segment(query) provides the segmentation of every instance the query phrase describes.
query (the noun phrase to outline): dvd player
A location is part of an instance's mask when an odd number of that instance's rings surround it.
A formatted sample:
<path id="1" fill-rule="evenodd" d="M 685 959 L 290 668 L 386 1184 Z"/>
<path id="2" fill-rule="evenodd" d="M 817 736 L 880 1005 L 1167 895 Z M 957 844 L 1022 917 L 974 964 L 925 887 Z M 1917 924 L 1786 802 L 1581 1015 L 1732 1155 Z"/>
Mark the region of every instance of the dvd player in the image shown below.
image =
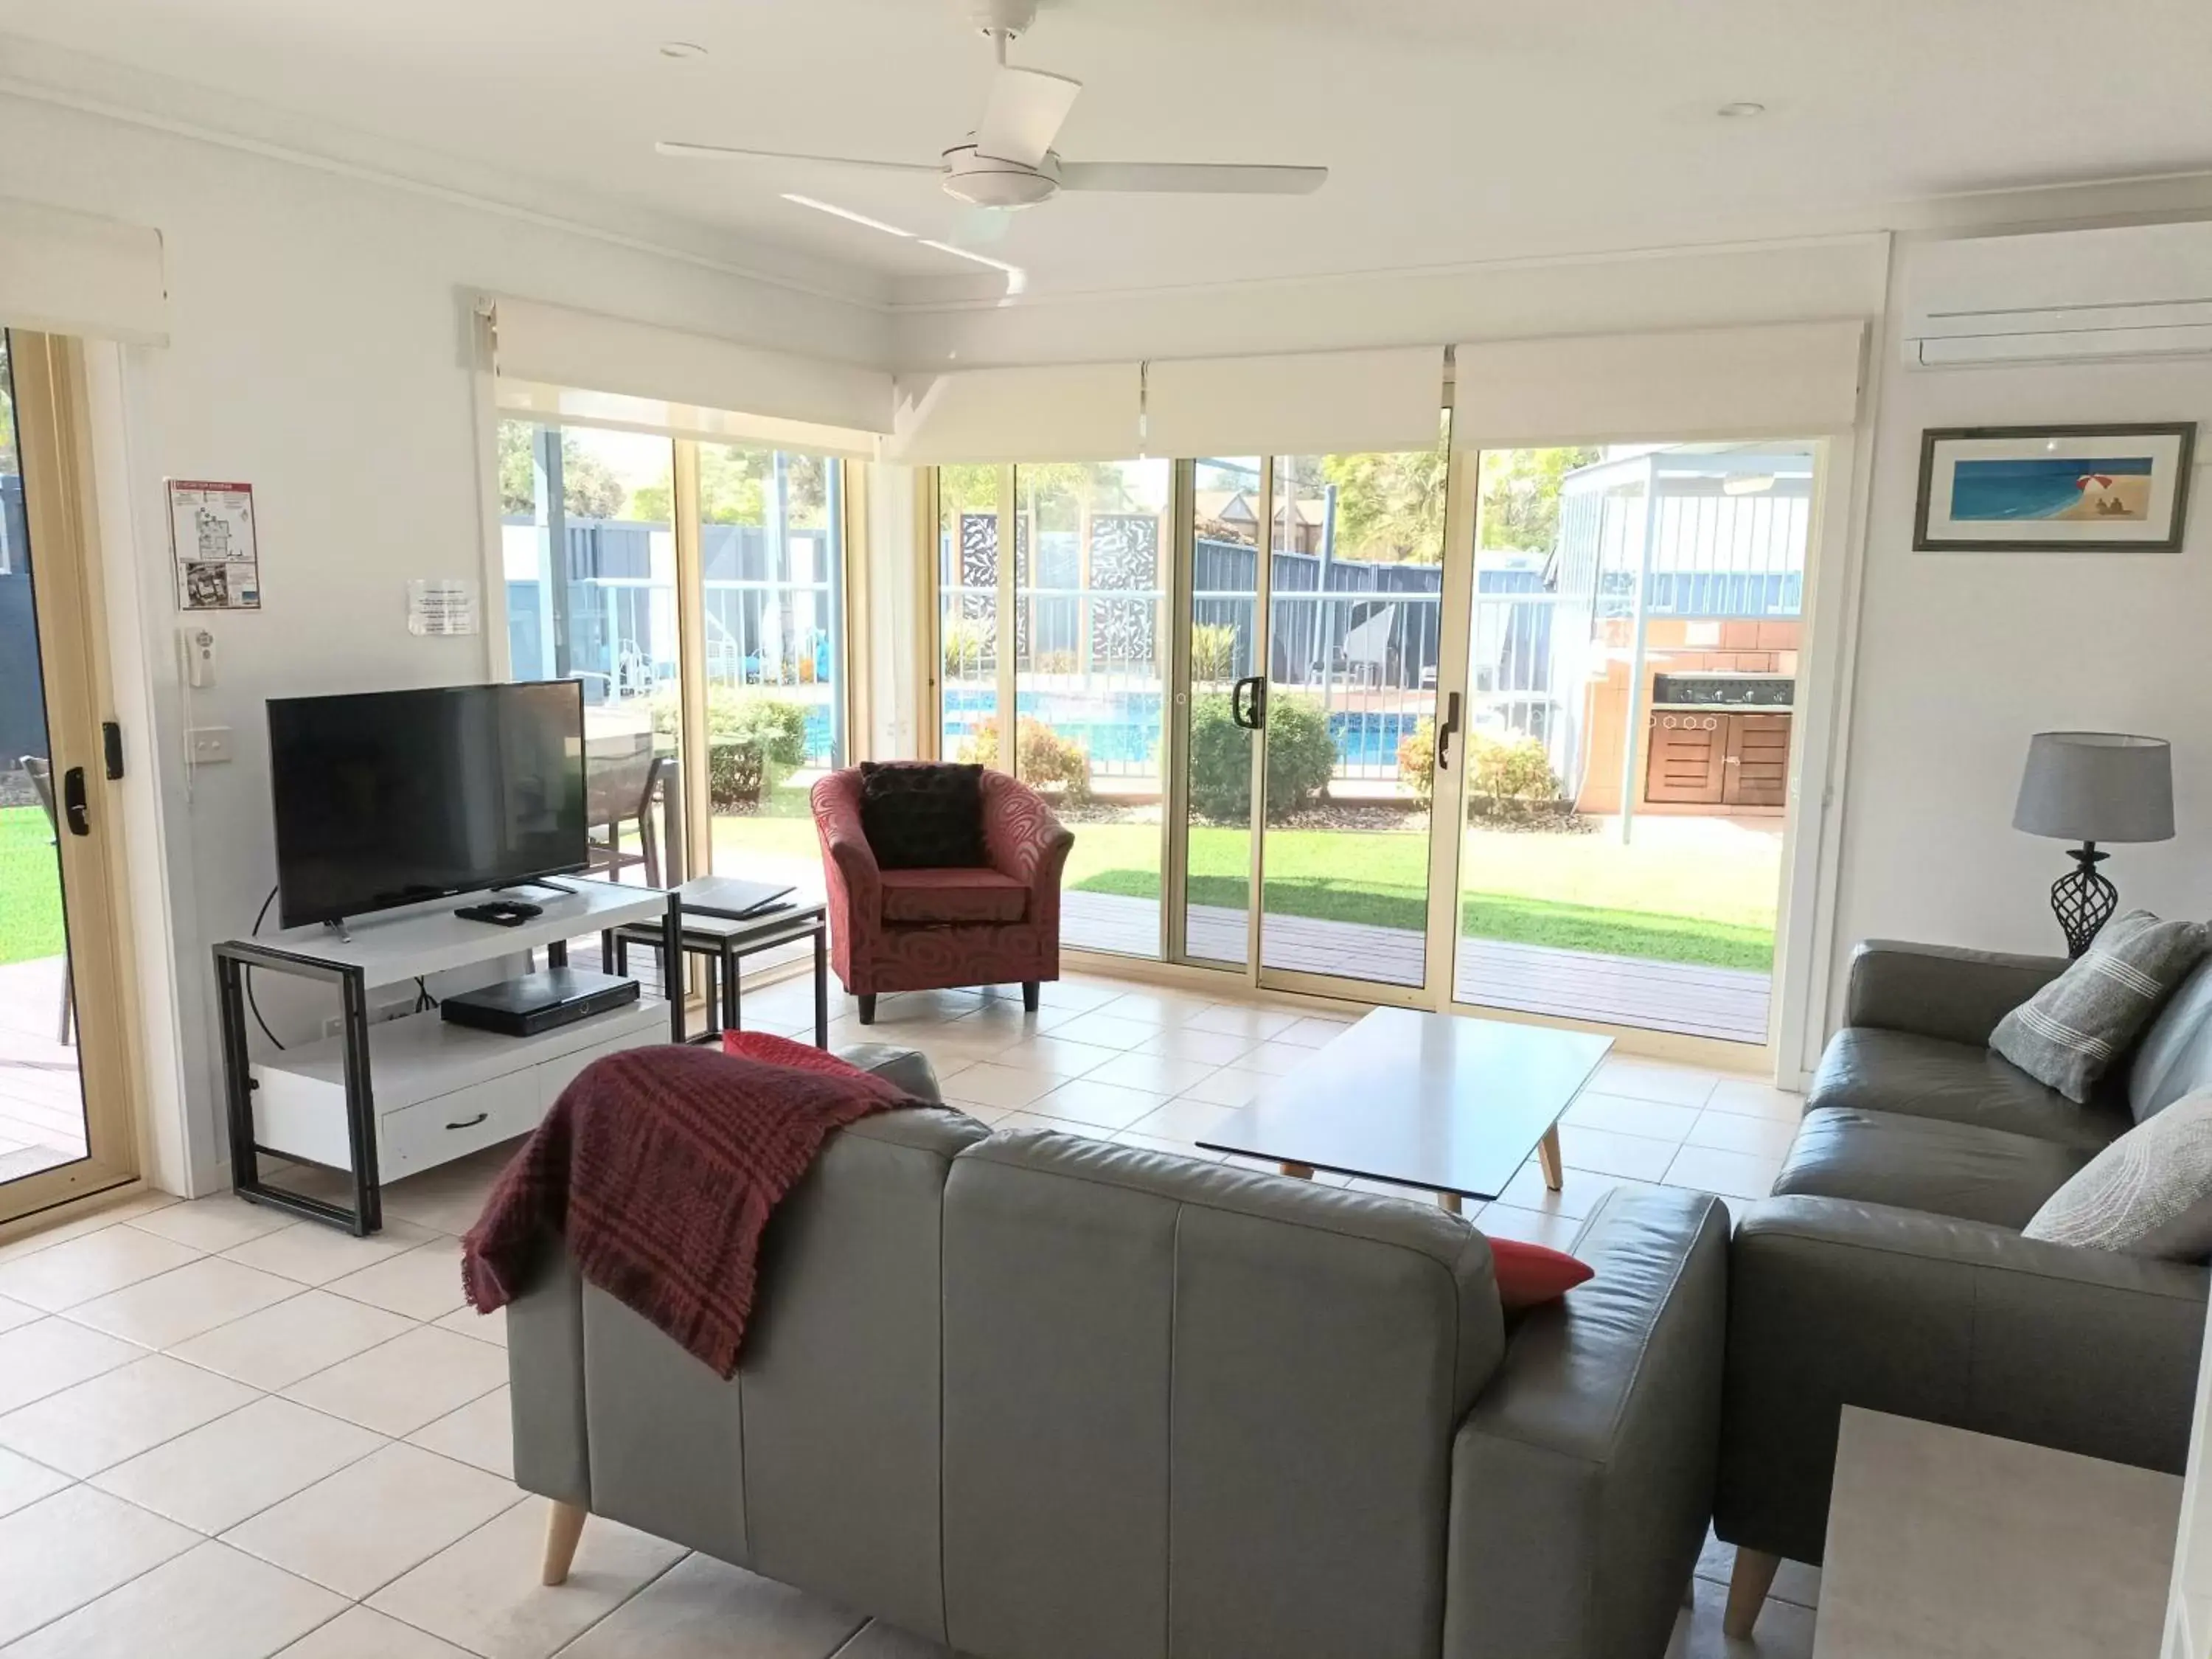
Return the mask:
<path id="1" fill-rule="evenodd" d="M 636 981 L 580 969 L 560 966 L 444 998 L 441 1006 L 444 1021 L 508 1036 L 527 1036 L 572 1024 L 638 1001 L 641 989 Z"/>

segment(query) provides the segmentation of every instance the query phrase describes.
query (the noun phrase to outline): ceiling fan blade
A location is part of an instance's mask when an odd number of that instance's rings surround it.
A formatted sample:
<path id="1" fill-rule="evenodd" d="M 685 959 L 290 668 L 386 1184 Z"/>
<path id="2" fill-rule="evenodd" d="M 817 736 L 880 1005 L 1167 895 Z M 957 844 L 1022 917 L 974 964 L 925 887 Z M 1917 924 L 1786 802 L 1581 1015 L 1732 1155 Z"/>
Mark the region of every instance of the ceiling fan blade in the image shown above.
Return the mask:
<path id="1" fill-rule="evenodd" d="M 1081 82 L 1044 71 L 1000 64 L 993 82 L 984 118 L 976 133 L 975 148 L 978 155 L 1033 167 L 1042 163 L 1083 87 Z"/>
<path id="2" fill-rule="evenodd" d="M 1086 191 L 1304 195 L 1317 191 L 1328 178 L 1327 167 L 1258 165 L 1076 163 L 1062 162 L 1058 168 L 1059 183 L 1068 191 Z"/>
<path id="3" fill-rule="evenodd" d="M 938 174 L 943 171 L 940 164 L 915 163 L 750 149 L 660 139 L 653 145 L 657 155 L 682 159 L 794 161 L 908 173 Z"/>

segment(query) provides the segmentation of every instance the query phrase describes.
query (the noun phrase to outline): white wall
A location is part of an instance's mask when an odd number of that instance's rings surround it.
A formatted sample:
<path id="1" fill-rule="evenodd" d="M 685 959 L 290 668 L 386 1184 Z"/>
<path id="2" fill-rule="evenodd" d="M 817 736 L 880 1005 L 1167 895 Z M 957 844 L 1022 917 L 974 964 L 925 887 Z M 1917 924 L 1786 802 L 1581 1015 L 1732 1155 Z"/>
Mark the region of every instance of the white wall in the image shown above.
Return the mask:
<path id="1" fill-rule="evenodd" d="M 2179 420 L 2212 422 L 2212 360 L 1884 373 L 1869 500 L 1837 928 L 1839 951 L 1861 937 L 1889 936 L 2013 950 L 2063 951 L 2045 892 L 2069 866 L 2060 844 L 2018 834 L 2008 826 L 2029 733 L 2051 728 L 2112 729 L 2167 737 L 2173 744 L 2178 839 L 2160 845 L 2114 848 L 2106 870 L 2120 887 L 2122 903 L 2203 918 L 2212 908 L 2212 496 L 2201 443 L 2185 547 L 2179 554 L 1916 554 L 1911 548 L 1922 429 L 1976 425 Z M 1900 241 L 1899 285 L 1923 242 Z M 1899 364 L 1895 321 L 1883 350 Z"/>
<path id="2" fill-rule="evenodd" d="M 0 95 L 0 193 L 160 228 L 166 240 L 171 345 L 125 351 L 121 392 L 128 428 L 127 525 L 102 524 L 110 555 L 133 562 L 146 628 L 143 683 L 157 731 L 131 734 L 133 753 L 157 765 L 183 1042 L 174 1072 L 155 1079 L 154 1115 L 174 1115 L 182 1087 L 187 1131 L 167 1148 L 156 1133 L 153 1172 L 165 1185 L 210 1182 L 224 1157 L 216 1097 L 208 945 L 247 930 L 274 878 L 263 702 L 273 696 L 465 682 L 487 673 L 485 641 L 417 639 L 405 630 L 404 585 L 409 577 L 482 574 L 480 495 L 467 307 L 476 289 L 493 289 L 823 356 L 880 363 L 890 348 L 881 311 L 746 280 L 703 262 L 441 198 L 39 102 Z M 204 618 L 220 642 L 217 684 L 191 695 L 189 720 L 234 730 L 236 760 L 200 770 L 187 793 L 179 756 L 186 707 L 176 673 L 161 480 L 167 476 L 248 480 L 257 490 L 264 609 Z"/>

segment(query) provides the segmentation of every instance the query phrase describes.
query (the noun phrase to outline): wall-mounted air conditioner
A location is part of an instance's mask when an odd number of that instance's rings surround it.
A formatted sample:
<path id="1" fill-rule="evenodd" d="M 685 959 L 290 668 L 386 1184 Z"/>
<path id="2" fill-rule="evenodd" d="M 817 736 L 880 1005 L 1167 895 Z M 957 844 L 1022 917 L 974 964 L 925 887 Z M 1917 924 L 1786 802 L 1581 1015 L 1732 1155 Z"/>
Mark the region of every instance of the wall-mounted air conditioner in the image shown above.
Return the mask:
<path id="1" fill-rule="evenodd" d="M 1905 360 L 1916 368 L 2097 361 L 2212 353 L 2212 223 L 2191 222 L 1963 239 L 1921 244 L 1907 258 L 1904 274 Z"/>

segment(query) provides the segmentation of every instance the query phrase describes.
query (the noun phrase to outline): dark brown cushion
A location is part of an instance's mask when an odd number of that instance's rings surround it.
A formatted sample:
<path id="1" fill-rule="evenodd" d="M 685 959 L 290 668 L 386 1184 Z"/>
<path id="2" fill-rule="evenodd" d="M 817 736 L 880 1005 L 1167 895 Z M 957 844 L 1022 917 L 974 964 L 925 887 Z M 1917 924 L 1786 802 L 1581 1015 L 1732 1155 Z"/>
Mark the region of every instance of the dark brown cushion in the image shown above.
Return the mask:
<path id="1" fill-rule="evenodd" d="M 925 763 L 862 763 L 860 813 L 863 830 L 880 870 L 983 867 L 988 863 L 983 839 L 980 765 Z"/>
<path id="2" fill-rule="evenodd" d="M 885 921 L 911 923 L 1020 922 L 1025 912 L 1027 889 L 1023 884 L 993 869 L 938 868 L 882 872 L 881 879 L 882 914 Z"/>

